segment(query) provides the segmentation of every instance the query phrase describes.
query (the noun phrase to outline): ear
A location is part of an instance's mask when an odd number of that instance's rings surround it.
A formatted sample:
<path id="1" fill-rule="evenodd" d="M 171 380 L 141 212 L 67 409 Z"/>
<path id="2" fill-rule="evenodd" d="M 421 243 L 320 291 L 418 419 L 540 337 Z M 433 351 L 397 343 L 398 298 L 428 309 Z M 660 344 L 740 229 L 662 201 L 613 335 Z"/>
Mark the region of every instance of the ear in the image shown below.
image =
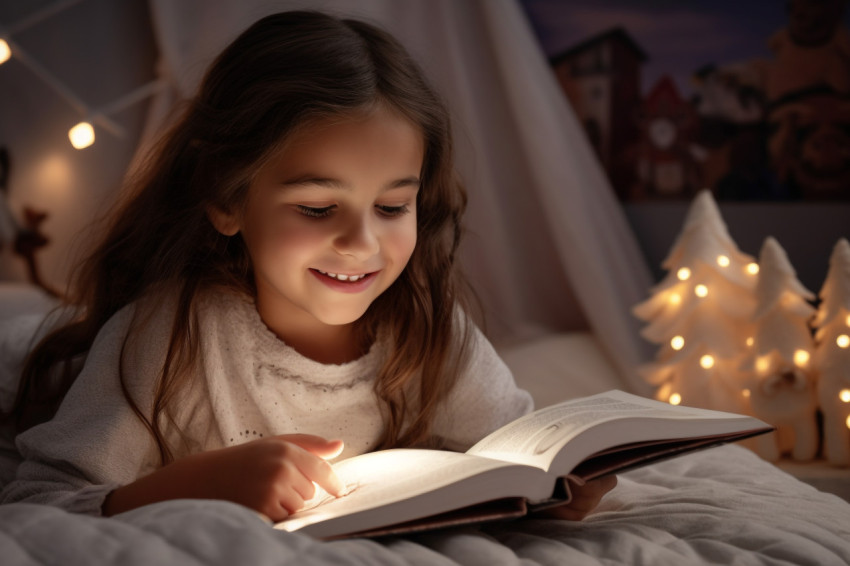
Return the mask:
<path id="1" fill-rule="evenodd" d="M 218 232 L 226 236 L 232 236 L 239 232 L 240 226 L 238 219 L 236 215 L 225 211 L 215 206 L 209 205 L 206 210 L 208 218 Z"/>

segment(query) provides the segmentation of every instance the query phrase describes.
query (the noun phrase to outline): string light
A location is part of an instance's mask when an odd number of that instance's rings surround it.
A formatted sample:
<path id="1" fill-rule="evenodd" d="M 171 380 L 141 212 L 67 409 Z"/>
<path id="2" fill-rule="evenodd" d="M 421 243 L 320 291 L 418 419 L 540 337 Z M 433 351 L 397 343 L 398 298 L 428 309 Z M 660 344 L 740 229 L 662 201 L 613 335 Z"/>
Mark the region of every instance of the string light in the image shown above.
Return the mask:
<path id="1" fill-rule="evenodd" d="M 92 145 L 95 140 L 95 134 L 94 129 L 90 123 L 86 122 L 80 122 L 70 129 L 68 133 L 68 136 L 72 145 L 76 149 L 83 149 Z"/>
<path id="2" fill-rule="evenodd" d="M 671 405 L 678 405 L 682 402 L 682 398 L 680 394 L 678 393 L 672 393 L 669 398 L 668 401 Z"/>
<path id="3" fill-rule="evenodd" d="M 850 403 L 850 389 L 844 388 L 846 389 L 842 389 L 839 393 L 839 398 L 842 402 L 846 403 Z"/>
<path id="4" fill-rule="evenodd" d="M 770 367 L 770 360 L 768 356 L 763 356 L 756 359 L 756 368 L 758 372 L 763 373 L 767 372 Z"/>
<path id="5" fill-rule="evenodd" d="M 747 399 L 750 398 L 751 394 L 751 391 L 752 390 L 744 388 L 741 393 L 743 398 Z"/>
<path id="6" fill-rule="evenodd" d="M 670 343 L 672 348 L 677 351 L 682 349 L 685 343 L 684 337 L 677 335 L 671 339 Z"/>
<path id="7" fill-rule="evenodd" d="M 746 268 L 746 272 L 751 275 L 755 275 L 759 273 L 759 267 L 757 263 L 752 262 L 752 263 L 747 264 Z"/>
<path id="8" fill-rule="evenodd" d="M 699 361 L 700 366 L 705 369 L 711 369 L 715 364 L 715 359 L 711 354 L 706 354 L 701 357 Z"/>
<path id="9" fill-rule="evenodd" d="M 727 256 L 723 255 L 719 255 L 716 260 L 718 265 L 722 267 L 728 267 L 730 264 L 730 258 Z"/>
<path id="10" fill-rule="evenodd" d="M 0 38 L 0 66 L 11 58 L 11 49 L 9 45 L 5 39 Z"/>
<path id="11" fill-rule="evenodd" d="M 703 298 L 707 296 L 708 294 L 708 290 L 707 286 L 703 284 L 700 284 L 695 287 L 694 292 L 698 297 Z"/>
<path id="12" fill-rule="evenodd" d="M 746 346 L 751 347 L 754 345 L 754 338 L 751 336 L 746 339 Z"/>
<path id="13" fill-rule="evenodd" d="M 677 276 L 679 280 L 684 281 L 690 278 L 691 274 L 691 270 L 690 269 L 686 267 L 681 267 L 677 272 Z"/>
<path id="14" fill-rule="evenodd" d="M 850 326 L 850 315 L 847 315 L 846 322 L 846 324 L 849 328 Z"/>
<path id="15" fill-rule="evenodd" d="M 836 339 L 836 343 L 838 347 L 845 349 L 850 347 L 850 337 L 846 334 L 841 334 Z"/>
<path id="16" fill-rule="evenodd" d="M 804 367 L 808 362 L 810 358 L 809 352 L 804 350 L 799 349 L 795 351 L 793 358 L 795 364 L 799 367 Z"/>
<path id="17" fill-rule="evenodd" d="M 82 0 L 59 0 L 37 11 L 14 25 L 3 29 L 5 37 L 0 39 L 0 65 L 8 60 L 12 55 L 58 94 L 80 115 L 87 118 L 68 130 L 68 136 L 74 148 L 81 149 L 90 146 L 95 140 L 93 122 L 119 138 L 126 136 L 125 130 L 109 116 L 153 95 L 162 89 L 167 84 L 162 80 L 155 80 L 143 85 L 99 111 L 93 111 L 67 86 L 11 38 L 12 34 L 20 32 L 39 23 L 80 2 Z"/>
<path id="18" fill-rule="evenodd" d="M 670 295 L 669 300 L 670 304 L 675 305 L 677 305 L 681 303 L 681 297 L 678 293 L 674 293 Z"/>
<path id="19" fill-rule="evenodd" d="M 848 416 L 845 422 L 846 425 L 849 430 L 850 428 L 850 416 Z"/>

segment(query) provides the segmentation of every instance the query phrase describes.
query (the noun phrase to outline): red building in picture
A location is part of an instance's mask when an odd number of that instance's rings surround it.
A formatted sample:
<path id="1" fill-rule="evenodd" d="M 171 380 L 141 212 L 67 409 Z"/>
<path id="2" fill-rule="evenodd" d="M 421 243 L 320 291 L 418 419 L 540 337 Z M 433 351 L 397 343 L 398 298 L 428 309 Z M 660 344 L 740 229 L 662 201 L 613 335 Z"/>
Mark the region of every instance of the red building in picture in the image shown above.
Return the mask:
<path id="1" fill-rule="evenodd" d="M 641 102 L 641 65 L 646 59 L 646 55 L 625 30 L 617 27 L 592 37 L 551 58 L 551 64 L 561 86 L 578 118 L 583 125 L 592 144 L 620 199 L 628 198 L 631 188 L 635 183 L 635 165 L 634 150 L 638 137 L 636 114 Z"/>

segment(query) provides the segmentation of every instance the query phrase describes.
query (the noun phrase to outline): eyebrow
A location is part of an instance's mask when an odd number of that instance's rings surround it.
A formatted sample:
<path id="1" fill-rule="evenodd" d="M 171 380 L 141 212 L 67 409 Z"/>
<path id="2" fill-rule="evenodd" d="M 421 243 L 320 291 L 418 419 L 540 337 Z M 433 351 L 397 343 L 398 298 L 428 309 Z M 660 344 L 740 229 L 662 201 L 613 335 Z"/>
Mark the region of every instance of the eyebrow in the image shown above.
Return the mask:
<path id="1" fill-rule="evenodd" d="M 327 188 L 348 190 L 351 187 L 339 179 L 309 176 L 305 176 L 287 180 L 280 184 L 284 187 L 295 187 L 313 185 Z M 415 176 L 409 176 L 392 181 L 385 186 L 383 190 L 389 190 L 398 188 L 413 187 L 418 189 L 421 185 L 421 181 L 419 177 Z"/>

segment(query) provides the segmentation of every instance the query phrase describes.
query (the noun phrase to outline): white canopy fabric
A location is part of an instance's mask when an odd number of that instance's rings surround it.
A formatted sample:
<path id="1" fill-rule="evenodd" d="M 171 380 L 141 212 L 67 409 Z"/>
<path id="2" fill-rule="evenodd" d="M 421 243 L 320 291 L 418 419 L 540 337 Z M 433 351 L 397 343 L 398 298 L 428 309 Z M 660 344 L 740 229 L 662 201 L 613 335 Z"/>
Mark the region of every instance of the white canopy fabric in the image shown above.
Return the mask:
<path id="1" fill-rule="evenodd" d="M 517 0 L 246 0 L 238 2 L 225 0 L 150 0 L 154 29 L 161 52 L 161 73 L 173 89 L 156 100 L 147 131 L 157 129 L 166 110 L 177 98 L 191 96 L 210 60 L 241 31 L 265 14 L 292 9 L 315 9 L 370 21 L 390 31 L 406 45 L 446 100 L 454 116 L 458 167 L 471 196 L 466 221 L 468 233 L 461 252 L 463 266 L 484 304 L 488 333 L 497 345 L 522 341 L 549 333 L 588 329 L 595 334 L 622 375 L 624 389 L 647 394 L 648 386 L 637 376 L 636 367 L 647 360 L 649 347 L 638 334 L 640 324 L 630 313 L 631 306 L 644 300 L 652 283 L 649 269 L 619 204 L 558 84 Z"/>

